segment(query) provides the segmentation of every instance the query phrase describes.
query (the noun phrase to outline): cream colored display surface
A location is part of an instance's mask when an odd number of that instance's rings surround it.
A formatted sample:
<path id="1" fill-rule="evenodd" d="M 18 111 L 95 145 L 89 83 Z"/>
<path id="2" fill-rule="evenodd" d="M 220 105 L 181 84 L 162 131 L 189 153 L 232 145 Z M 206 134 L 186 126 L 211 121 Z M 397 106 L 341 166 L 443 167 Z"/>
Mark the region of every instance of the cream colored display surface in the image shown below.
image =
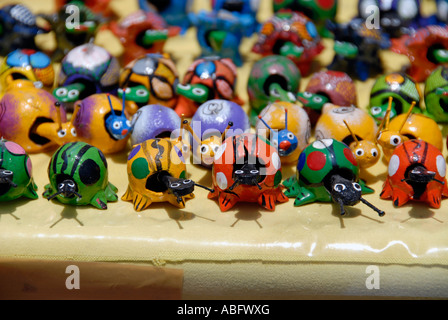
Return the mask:
<path id="1" fill-rule="evenodd" d="M 195 198 L 187 201 L 185 209 L 180 210 L 168 203 L 151 205 L 147 210 L 137 213 L 130 202 L 109 203 L 106 212 L 90 207 L 69 207 L 40 197 L 48 181 L 47 169 L 52 153 L 31 156 L 40 198 L 34 201 L 22 200 L 0 204 L 0 258 L 37 258 L 47 260 L 68 260 L 90 262 L 123 262 L 154 265 L 184 270 L 183 298 L 267 298 L 336 297 L 448 297 L 448 199 L 443 201 L 440 209 L 435 210 L 424 204 L 410 203 L 396 209 L 391 202 L 378 198 L 388 171 L 385 163 L 380 162 L 366 172 L 362 176 L 376 192 L 364 197 L 387 213 L 381 217 L 361 203 L 347 210 L 347 216 L 341 217 L 337 206 L 329 203 L 318 203 L 297 207 L 293 207 L 293 199 L 277 206 L 274 212 L 267 211 L 256 204 L 239 203 L 230 211 L 221 213 L 216 201 L 207 199 L 207 191 L 199 188 L 195 192 Z M 182 79 L 186 69 L 200 52 L 195 36 L 195 30 L 189 29 L 185 36 L 178 36 L 169 40 L 165 48 L 175 61 Z M 110 181 L 118 187 L 120 197 L 127 189 L 126 161 L 128 151 L 108 157 Z M 241 50 L 246 62 L 238 71 L 238 94 L 247 101 L 246 83 L 251 66 L 259 58 L 249 51 L 257 36 L 253 36 L 242 43 Z M 399 70 L 408 63 L 407 58 L 385 51 L 382 55 L 386 72 Z M 192 164 L 187 167 L 189 177 L 202 185 L 211 186 L 211 171 Z M 105 29 L 98 35 L 96 42 L 118 56 L 121 52 L 121 44 Z M 359 108 L 366 108 L 374 78 L 364 82 L 356 81 Z M 313 66 L 316 72 L 331 62 L 333 55 L 333 41 L 326 38 L 324 51 Z M 111 5 L 122 18 L 137 9 L 136 1 L 113 0 Z M 341 0 L 338 15 L 339 21 L 345 21 L 356 14 L 356 1 Z M 52 10 L 52 1 L 25 1 L 34 12 L 48 12 Z M 371 290 L 365 285 L 371 270 L 380 270 L 380 288 Z M 271 15 L 270 2 L 261 0 L 260 20 L 264 20 Z M 38 40 L 44 47 L 51 48 L 51 35 L 43 35 Z M 283 170 L 283 179 L 295 174 L 295 166 L 285 166 Z M 302 80 L 301 89 L 305 88 L 309 77 Z M 206 1 L 198 1 L 196 8 L 205 6 Z M 447 130 L 442 127 L 445 138 Z"/>

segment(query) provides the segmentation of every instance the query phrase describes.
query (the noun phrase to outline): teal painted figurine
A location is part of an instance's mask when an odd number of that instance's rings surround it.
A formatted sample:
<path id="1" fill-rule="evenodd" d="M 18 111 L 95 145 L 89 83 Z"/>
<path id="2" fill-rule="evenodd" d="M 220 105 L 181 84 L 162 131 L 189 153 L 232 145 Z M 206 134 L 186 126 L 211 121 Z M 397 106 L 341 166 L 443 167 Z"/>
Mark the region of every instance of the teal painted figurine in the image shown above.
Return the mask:
<path id="1" fill-rule="evenodd" d="M 367 187 L 363 181 L 359 179 L 359 166 L 350 148 L 345 144 L 334 139 L 322 139 L 314 142 L 309 145 L 301 153 L 298 160 L 296 177 L 291 177 L 284 181 L 283 185 L 286 187 L 285 196 L 295 198 L 294 206 L 299 206 L 315 202 L 333 202 L 339 205 L 341 215 L 346 214 L 344 206 L 353 206 L 360 202 L 362 202 L 378 213 L 380 217 L 384 215 L 384 211 L 377 208 L 362 197 L 362 194 L 374 193 L 373 189 Z"/>
<path id="2" fill-rule="evenodd" d="M 46 185 L 43 196 L 49 200 L 56 199 L 63 204 L 76 205 L 91 205 L 99 209 L 107 209 L 107 203 L 117 201 L 117 188 L 108 181 L 108 172 L 106 159 L 101 151 L 97 148 L 83 142 L 72 142 L 61 146 L 54 154 L 50 162 L 48 169 L 50 184 Z"/>
<path id="3" fill-rule="evenodd" d="M 32 177 L 32 166 L 31 159 L 23 148 L 15 142 L 9 141 L 2 138 L 0 141 L 0 202 L 14 200 L 23 197 L 34 199 L 38 198 L 37 192 L 37 187 Z"/>

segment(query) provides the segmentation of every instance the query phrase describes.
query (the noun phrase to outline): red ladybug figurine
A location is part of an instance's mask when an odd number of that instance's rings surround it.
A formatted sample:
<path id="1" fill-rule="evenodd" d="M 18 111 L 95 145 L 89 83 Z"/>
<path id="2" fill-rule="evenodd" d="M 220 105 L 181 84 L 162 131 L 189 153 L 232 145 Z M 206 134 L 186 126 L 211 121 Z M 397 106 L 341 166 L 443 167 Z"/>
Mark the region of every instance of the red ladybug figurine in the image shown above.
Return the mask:
<path id="1" fill-rule="evenodd" d="M 448 192 L 447 181 L 445 177 L 446 171 L 446 161 L 439 149 L 428 143 L 422 140 L 414 139 L 400 144 L 395 150 L 389 162 L 388 169 L 388 176 L 380 195 L 381 199 L 392 199 L 396 207 L 402 206 L 411 200 L 426 202 L 433 208 L 440 208 L 442 197 L 448 197 Z"/>

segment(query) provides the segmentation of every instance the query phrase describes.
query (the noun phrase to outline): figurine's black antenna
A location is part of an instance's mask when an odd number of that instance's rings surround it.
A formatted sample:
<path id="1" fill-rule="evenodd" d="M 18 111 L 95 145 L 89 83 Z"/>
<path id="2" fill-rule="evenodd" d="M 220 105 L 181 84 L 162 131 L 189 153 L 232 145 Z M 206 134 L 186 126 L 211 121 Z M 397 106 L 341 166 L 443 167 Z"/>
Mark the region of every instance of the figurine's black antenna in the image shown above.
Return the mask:
<path id="1" fill-rule="evenodd" d="M 369 202 L 363 198 L 361 196 L 360 201 L 369 207 L 373 210 L 377 212 L 380 217 L 384 216 L 385 214 L 385 212 L 379 209 Z"/>

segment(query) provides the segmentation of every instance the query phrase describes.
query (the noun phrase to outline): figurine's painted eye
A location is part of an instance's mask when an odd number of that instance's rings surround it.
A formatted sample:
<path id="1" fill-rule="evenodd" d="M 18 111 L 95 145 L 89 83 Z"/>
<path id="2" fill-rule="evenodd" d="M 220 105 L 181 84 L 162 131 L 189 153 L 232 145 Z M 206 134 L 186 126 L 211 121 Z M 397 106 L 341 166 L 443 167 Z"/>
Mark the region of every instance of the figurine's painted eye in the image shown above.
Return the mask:
<path id="1" fill-rule="evenodd" d="M 338 183 L 334 185 L 333 189 L 337 192 L 341 192 L 345 190 L 346 188 L 346 186 L 344 184 Z"/>
<path id="2" fill-rule="evenodd" d="M 73 182 L 68 182 L 67 185 L 72 188 L 76 186 L 75 185 Z"/>
<path id="3" fill-rule="evenodd" d="M 147 96 L 148 94 L 148 92 L 146 90 L 140 89 L 136 91 L 136 95 L 142 97 Z"/>
<path id="4" fill-rule="evenodd" d="M 121 126 L 121 122 L 117 121 L 115 121 L 112 126 L 114 127 L 112 128 L 117 130 L 120 129 L 122 125 Z"/>
<path id="5" fill-rule="evenodd" d="M 378 155 L 379 154 L 377 148 L 376 150 L 375 148 L 371 150 L 371 152 L 372 156 L 376 158 Z"/>
<path id="6" fill-rule="evenodd" d="M 132 125 L 131 121 L 130 120 L 126 120 L 126 126 L 131 127 Z"/>
<path id="7" fill-rule="evenodd" d="M 59 130 L 57 133 L 58 137 L 62 138 L 66 136 L 67 133 L 65 129 L 61 129 L 63 130 Z"/>
<path id="8" fill-rule="evenodd" d="M 393 18 L 391 21 L 391 25 L 395 27 L 401 26 L 400 25 L 400 20 L 396 18 Z"/>
<path id="9" fill-rule="evenodd" d="M 295 136 L 294 135 L 293 133 L 289 133 L 288 132 L 287 137 L 289 140 L 293 140 Z"/>
<path id="10" fill-rule="evenodd" d="M 250 173 L 253 174 L 258 174 L 259 172 L 259 170 L 250 170 Z"/>
<path id="11" fill-rule="evenodd" d="M 204 154 L 208 152 L 209 150 L 209 146 L 207 145 L 202 145 L 200 151 L 203 155 Z"/>
<path id="12" fill-rule="evenodd" d="M 242 174 L 245 172 L 242 170 L 235 170 L 235 172 L 233 173 L 238 174 Z"/>
<path id="13" fill-rule="evenodd" d="M 389 18 L 382 18 L 381 20 L 381 24 L 386 27 L 390 26 L 391 22 Z"/>
<path id="14" fill-rule="evenodd" d="M 72 128 L 71 131 L 70 130 L 72 136 L 75 137 L 77 136 L 77 133 L 75 128 Z"/>
<path id="15" fill-rule="evenodd" d="M 303 96 L 307 98 L 311 98 L 313 94 L 309 92 L 305 92 L 304 91 Z"/>
<path id="16" fill-rule="evenodd" d="M 323 100 L 321 97 L 317 96 L 313 98 L 313 101 L 317 103 L 321 103 Z"/>
<path id="17" fill-rule="evenodd" d="M 56 90 L 55 94 L 59 97 L 64 97 L 66 96 L 68 91 L 67 90 L 66 88 L 60 88 Z"/>
<path id="18" fill-rule="evenodd" d="M 3 173 L 7 175 L 9 175 L 13 174 L 13 172 L 9 170 L 4 170 Z"/>
<path id="19" fill-rule="evenodd" d="M 277 89 L 274 89 L 270 90 L 270 95 L 274 96 L 275 97 L 280 97 L 280 94 Z"/>
<path id="20" fill-rule="evenodd" d="M 221 146 L 215 146 L 213 149 L 214 153 L 217 153 L 219 151 L 220 147 Z"/>
<path id="21" fill-rule="evenodd" d="M 195 88 L 191 91 L 196 95 L 201 96 L 205 94 L 206 93 L 205 90 L 204 90 L 200 88 Z"/>
<path id="22" fill-rule="evenodd" d="M 390 139 L 390 144 L 394 146 L 398 146 L 401 142 L 402 141 L 400 136 L 396 135 L 392 135 Z"/>
<path id="23" fill-rule="evenodd" d="M 355 182 L 354 184 L 353 182 L 353 188 L 357 191 L 361 191 L 362 189 L 360 185 L 360 184 Z"/>
<path id="24" fill-rule="evenodd" d="M 68 97 L 71 98 L 77 97 L 79 95 L 79 91 L 75 89 L 73 89 L 68 92 Z"/>
<path id="25" fill-rule="evenodd" d="M 382 109 L 379 107 L 372 107 L 370 110 L 372 114 L 373 115 L 377 115 L 381 113 Z"/>
<path id="26" fill-rule="evenodd" d="M 173 183 L 169 186 L 172 188 L 177 188 L 181 186 L 181 184 L 179 183 Z"/>
<path id="27" fill-rule="evenodd" d="M 357 148 L 355 152 L 356 156 L 357 156 L 359 157 L 364 155 L 364 150 L 360 148 L 358 150 Z"/>
<path id="28" fill-rule="evenodd" d="M 185 181 L 184 179 L 183 184 L 190 184 L 192 180 L 188 179 L 186 180 Z"/>

